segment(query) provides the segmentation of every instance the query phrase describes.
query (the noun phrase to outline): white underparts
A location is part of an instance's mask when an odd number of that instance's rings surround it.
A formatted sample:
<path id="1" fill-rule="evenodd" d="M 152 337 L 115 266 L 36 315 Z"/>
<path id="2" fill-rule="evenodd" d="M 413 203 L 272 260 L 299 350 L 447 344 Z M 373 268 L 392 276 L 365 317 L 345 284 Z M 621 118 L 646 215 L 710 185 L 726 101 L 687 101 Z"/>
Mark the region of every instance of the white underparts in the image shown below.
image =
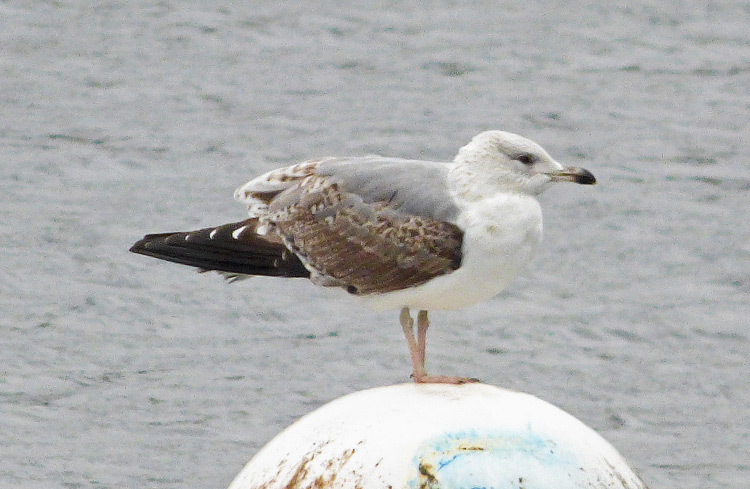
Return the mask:
<path id="1" fill-rule="evenodd" d="M 422 285 L 385 294 L 364 296 L 364 300 L 371 307 L 378 310 L 397 309 L 405 306 L 415 309 L 439 310 L 462 308 L 494 296 L 503 290 L 517 273 L 527 265 L 540 244 L 542 235 L 542 217 L 540 204 L 533 196 L 501 193 L 493 197 L 472 202 L 466 205 L 456 223 L 464 230 L 463 257 L 460 268 L 449 274 L 437 277 Z"/>

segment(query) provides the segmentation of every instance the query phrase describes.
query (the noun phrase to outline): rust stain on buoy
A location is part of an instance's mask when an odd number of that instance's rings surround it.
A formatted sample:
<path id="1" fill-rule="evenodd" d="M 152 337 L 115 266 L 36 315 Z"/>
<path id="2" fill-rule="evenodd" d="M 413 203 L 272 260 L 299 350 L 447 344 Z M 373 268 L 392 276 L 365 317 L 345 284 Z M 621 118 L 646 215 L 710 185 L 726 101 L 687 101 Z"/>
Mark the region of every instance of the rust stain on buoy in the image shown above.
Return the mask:
<path id="1" fill-rule="evenodd" d="M 460 446 L 459 445 L 458 450 L 465 451 L 483 451 L 487 449 L 483 446 L 474 445 L 470 445 L 468 446 Z"/>
<path id="2" fill-rule="evenodd" d="M 439 484 L 435 474 L 435 468 L 428 464 L 424 463 L 420 463 L 418 468 L 420 474 L 419 481 L 419 485 L 420 489 L 439 489 Z"/>
<path id="3" fill-rule="evenodd" d="M 321 474 L 316 475 L 312 473 L 314 469 L 312 465 L 321 454 L 323 447 L 333 442 L 330 440 L 319 444 L 312 450 L 306 454 L 294 470 L 289 480 L 283 487 L 283 489 L 323 489 L 333 486 L 339 473 L 354 454 L 356 450 L 353 448 L 345 449 L 340 455 L 327 460 Z M 263 489 L 263 487 L 269 487 L 276 481 L 270 481 L 257 489 Z M 314 477 L 313 481 L 308 480 L 312 477 Z M 360 484 L 356 484 L 355 487 L 360 487 Z"/>

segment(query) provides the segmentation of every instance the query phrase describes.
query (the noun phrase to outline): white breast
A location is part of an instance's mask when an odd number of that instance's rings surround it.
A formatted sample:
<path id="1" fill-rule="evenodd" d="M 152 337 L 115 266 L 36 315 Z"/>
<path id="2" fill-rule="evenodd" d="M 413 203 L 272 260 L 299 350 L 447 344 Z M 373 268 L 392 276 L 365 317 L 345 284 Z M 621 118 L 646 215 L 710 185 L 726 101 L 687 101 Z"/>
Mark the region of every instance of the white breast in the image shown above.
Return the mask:
<path id="1" fill-rule="evenodd" d="M 432 310 L 461 308 L 492 297 L 504 289 L 515 275 L 526 266 L 541 242 L 542 232 L 542 217 L 541 208 L 537 200 L 530 195 L 501 193 L 496 196 L 465 204 L 456 224 L 464 231 L 462 266 L 452 273 L 435 278 L 422 285 L 399 291 L 362 297 L 368 305 L 376 310 L 397 309 L 406 306 L 416 309 Z"/>

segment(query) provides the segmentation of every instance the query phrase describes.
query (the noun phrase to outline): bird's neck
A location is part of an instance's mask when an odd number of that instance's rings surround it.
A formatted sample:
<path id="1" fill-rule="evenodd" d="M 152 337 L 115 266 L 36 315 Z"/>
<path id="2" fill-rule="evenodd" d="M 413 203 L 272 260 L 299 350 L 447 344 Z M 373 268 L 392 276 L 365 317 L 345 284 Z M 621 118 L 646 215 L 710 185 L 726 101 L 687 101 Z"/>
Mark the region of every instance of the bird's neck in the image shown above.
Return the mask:
<path id="1" fill-rule="evenodd" d="M 481 165 L 470 164 L 457 160 L 449 171 L 447 177 L 448 187 L 457 200 L 467 202 L 475 202 L 493 197 L 499 193 L 516 193 L 520 191 L 514 181 L 509 180 L 507 174 Z"/>

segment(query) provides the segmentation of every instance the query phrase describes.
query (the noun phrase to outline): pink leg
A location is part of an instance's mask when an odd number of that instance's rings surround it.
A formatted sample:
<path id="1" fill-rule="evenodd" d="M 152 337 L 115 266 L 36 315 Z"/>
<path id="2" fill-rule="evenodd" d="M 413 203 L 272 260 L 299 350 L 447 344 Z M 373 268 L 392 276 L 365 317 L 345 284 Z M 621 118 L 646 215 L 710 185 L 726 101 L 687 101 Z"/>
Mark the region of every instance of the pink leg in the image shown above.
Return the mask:
<path id="1" fill-rule="evenodd" d="M 478 382 L 477 379 L 452 376 L 428 376 L 425 369 L 426 343 L 426 335 L 429 325 L 428 314 L 426 310 L 422 310 L 418 313 L 417 322 L 417 338 L 414 337 L 413 324 L 414 322 L 407 307 L 404 307 L 401 311 L 400 320 L 407 342 L 409 349 L 413 367 L 413 372 L 412 377 L 416 383 L 435 383 L 460 384 Z"/>
<path id="2" fill-rule="evenodd" d="M 418 349 L 420 356 L 421 363 L 424 367 L 426 358 L 426 336 L 428 328 L 429 328 L 428 311 L 424 310 L 420 310 L 418 314 L 417 321 L 417 341 Z"/>
<path id="3" fill-rule="evenodd" d="M 416 382 L 427 375 L 424 369 L 424 356 L 420 354 L 419 347 L 414 336 L 413 327 L 414 322 L 412 318 L 408 306 L 401 309 L 400 318 L 401 325 L 406 339 L 410 354 L 413 368 L 413 373 L 412 375 Z"/>

